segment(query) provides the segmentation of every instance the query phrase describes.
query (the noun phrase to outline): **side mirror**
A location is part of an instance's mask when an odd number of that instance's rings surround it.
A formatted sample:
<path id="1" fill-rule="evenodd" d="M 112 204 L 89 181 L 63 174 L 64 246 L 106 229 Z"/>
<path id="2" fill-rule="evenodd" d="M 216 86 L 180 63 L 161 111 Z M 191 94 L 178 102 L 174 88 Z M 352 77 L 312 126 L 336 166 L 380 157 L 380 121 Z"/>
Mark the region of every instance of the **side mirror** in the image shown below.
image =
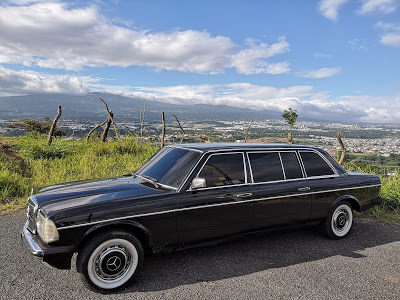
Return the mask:
<path id="1" fill-rule="evenodd" d="M 197 177 L 193 179 L 191 185 L 191 189 L 194 190 L 201 188 L 205 188 L 206 186 L 206 180 L 203 178 L 201 178 Z"/>

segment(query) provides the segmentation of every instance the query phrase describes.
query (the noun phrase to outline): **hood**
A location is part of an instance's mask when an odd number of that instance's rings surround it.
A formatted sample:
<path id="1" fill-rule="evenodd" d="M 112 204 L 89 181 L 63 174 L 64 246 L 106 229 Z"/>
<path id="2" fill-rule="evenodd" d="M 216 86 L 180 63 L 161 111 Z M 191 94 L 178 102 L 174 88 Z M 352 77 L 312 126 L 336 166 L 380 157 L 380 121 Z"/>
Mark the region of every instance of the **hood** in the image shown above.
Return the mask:
<path id="1" fill-rule="evenodd" d="M 127 199 L 138 198 L 168 192 L 161 188 L 156 188 L 150 183 L 139 178 L 134 178 L 133 176 L 108 179 L 73 182 L 46 187 L 33 196 L 40 208 L 44 208 L 47 214 L 58 210 L 90 204 L 94 204 L 98 205 L 101 202 L 108 202 L 123 199 Z"/>

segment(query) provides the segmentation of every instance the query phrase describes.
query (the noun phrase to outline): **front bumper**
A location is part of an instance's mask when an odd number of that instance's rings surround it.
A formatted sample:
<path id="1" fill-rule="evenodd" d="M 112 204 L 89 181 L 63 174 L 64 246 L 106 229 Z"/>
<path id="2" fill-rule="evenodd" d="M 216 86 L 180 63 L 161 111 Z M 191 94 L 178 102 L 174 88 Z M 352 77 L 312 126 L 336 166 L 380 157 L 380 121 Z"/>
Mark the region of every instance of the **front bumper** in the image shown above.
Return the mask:
<path id="1" fill-rule="evenodd" d="M 44 253 L 42 249 L 36 242 L 34 239 L 33 235 L 31 233 L 27 228 L 27 223 L 24 227 L 23 231 L 21 233 L 21 239 L 24 243 L 30 253 L 35 256 L 39 257 L 43 257 L 44 255 Z"/>
<path id="2" fill-rule="evenodd" d="M 29 253 L 37 257 L 40 257 L 45 262 L 51 266 L 60 269 L 71 269 L 71 259 L 73 254 L 74 246 L 50 246 L 44 243 L 37 235 L 33 235 L 27 228 L 28 223 L 26 223 L 21 234 L 21 239 L 25 245 Z"/>

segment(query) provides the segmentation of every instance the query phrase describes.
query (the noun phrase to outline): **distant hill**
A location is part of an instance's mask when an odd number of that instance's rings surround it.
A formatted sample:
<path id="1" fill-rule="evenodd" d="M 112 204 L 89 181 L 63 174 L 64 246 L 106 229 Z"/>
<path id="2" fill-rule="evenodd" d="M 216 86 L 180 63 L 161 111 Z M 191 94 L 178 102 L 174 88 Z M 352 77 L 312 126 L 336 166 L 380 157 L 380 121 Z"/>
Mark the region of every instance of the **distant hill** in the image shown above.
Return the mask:
<path id="1" fill-rule="evenodd" d="M 0 119 L 33 118 L 41 118 L 45 116 L 53 117 L 56 114 L 58 105 L 61 105 L 63 109 L 63 119 L 68 120 L 68 119 L 75 120 L 76 116 L 77 107 L 79 104 L 79 119 L 89 121 L 103 121 L 107 117 L 105 110 L 104 105 L 99 99 L 100 96 L 107 102 L 109 107 L 115 114 L 116 120 L 123 121 L 139 121 L 139 104 L 138 99 L 125 97 L 111 94 L 93 92 L 83 96 L 59 94 L 38 94 L 23 96 L 0 97 Z M 226 106 L 217 106 L 200 104 L 192 105 L 180 105 L 147 100 L 146 105 L 146 113 L 145 117 L 146 121 L 159 121 L 161 117 L 161 111 L 165 112 L 167 119 L 171 117 L 171 114 L 176 114 L 180 120 L 204 121 L 209 120 L 251 120 L 282 119 L 281 113 L 269 111 L 259 111 L 243 108 L 238 108 Z M 298 119 L 303 121 L 310 120 L 301 117 Z"/>

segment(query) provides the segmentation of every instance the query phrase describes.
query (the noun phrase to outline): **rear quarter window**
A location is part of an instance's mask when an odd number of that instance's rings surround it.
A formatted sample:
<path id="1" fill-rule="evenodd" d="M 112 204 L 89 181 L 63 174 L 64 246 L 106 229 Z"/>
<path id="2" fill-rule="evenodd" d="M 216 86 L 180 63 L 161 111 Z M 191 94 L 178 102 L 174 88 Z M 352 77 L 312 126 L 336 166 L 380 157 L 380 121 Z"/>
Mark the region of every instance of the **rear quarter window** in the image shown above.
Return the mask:
<path id="1" fill-rule="evenodd" d="M 335 173 L 325 160 L 319 155 L 317 153 L 311 152 L 305 152 L 299 151 L 307 176 L 308 177 L 319 176 L 334 175 Z"/>

